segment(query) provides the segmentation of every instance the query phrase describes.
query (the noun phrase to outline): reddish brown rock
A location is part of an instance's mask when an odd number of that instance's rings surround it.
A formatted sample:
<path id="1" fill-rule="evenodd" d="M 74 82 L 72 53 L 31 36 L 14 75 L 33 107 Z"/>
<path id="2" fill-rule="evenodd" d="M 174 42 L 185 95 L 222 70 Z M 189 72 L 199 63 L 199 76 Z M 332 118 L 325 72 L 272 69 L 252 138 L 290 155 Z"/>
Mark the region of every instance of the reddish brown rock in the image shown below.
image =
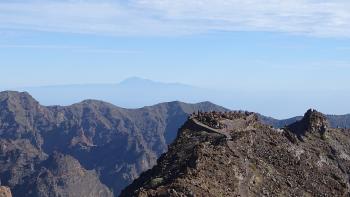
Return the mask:
<path id="1" fill-rule="evenodd" d="M 0 197 L 12 197 L 12 195 L 10 189 L 10 188 L 4 186 L 0 186 Z"/>

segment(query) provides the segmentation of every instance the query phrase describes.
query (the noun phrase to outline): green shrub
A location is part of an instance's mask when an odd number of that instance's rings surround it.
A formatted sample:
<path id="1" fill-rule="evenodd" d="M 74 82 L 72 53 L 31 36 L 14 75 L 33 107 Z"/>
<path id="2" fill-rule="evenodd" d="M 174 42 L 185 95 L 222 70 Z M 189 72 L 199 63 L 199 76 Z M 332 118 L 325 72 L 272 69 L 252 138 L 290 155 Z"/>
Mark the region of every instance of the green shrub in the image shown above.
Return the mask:
<path id="1" fill-rule="evenodd" d="M 164 179 L 160 177 L 161 178 L 155 178 L 150 181 L 150 186 L 152 187 L 156 187 L 163 183 Z"/>
<path id="2" fill-rule="evenodd" d="M 327 133 L 322 133 L 321 135 L 321 139 L 324 141 L 326 141 L 328 138 L 326 134 Z"/>

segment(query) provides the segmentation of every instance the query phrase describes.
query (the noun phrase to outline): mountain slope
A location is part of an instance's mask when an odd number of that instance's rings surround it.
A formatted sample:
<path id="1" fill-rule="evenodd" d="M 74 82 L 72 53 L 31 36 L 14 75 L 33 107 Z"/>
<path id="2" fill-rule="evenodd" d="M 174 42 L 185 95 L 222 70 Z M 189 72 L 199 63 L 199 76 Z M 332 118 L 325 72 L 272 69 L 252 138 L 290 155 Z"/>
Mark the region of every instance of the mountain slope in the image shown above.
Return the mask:
<path id="1" fill-rule="evenodd" d="M 345 114 L 347 115 L 327 115 L 327 119 L 329 120 L 330 125 L 334 128 L 350 128 L 350 114 Z"/>
<path id="2" fill-rule="evenodd" d="M 29 195 L 34 196 L 62 196 L 91 197 L 100 196 L 109 197 L 113 196 L 112 192 L 104 185 L 100 181 L 95 171 L 88 171 L 81 166 L 77 160 L 70 156 L 65 155 L 55 152 L 45 161 L 40 165 L 40 169 L 35 172 L 28 181 L 25 185 L 26 191 Z"/>
<path id="3" fill-rule="evenodd" d="M 0 178 L 3 184 L 10 186 L 15 196 L 28 196 L 26 189 L 22 187 L 26 181 L 30 180 L 34 172 L 55 152 L 72 156 L 79 161 L 84 170 L 95 170 L 99 180 L 111 190 L 116 195 L 142 172 L 150 168 L 156 163 L 156 159 L 167 150 L 167 146 L 175 139 L 178 129 L 186 120 L 189 114 L 195 111 L 225 111 L 226 109 L 207 102 L 195 104 L 187 104 L 179 102 L 173 102 L 137 109 L 128 109 L 120 108 L 108 103 L 92 100 L 88 100 L 67 107 L 55 106 L 46 107 L 41 105 L 27 93 L 11 92 L 1 92 L 0 97 L 0 150 Z"/>
<path id="4" fill-rule="evenodd" d="M 248 113 L 242 114 L 238 113 L 224 114 L 217 113 L 207 114 L 201 114 L 188 120 L 180 130 L 178 137 L 170 147 L 168 152 L 160 157 L 156 166 L 144 173 L 122 192 L 121 196 L 240 196 L 346 196 L 350 194 L 349 178 L 350 160 L 350 133 L 340 129 L 329 129 L 329 124 L 323 114 L 310 110 L 305 115 L 303 119 L 289 126 L 284 130 L 272 128 L 259 122 L 257 115 Z"/>
<path id="5" fill-rule="evenodd" d="M 226 109 L 208 102 L 193 104 L 188 104 L 180 102 L 172 102 L 136 109 L 124 109 L 105 102 L 93 100 L 87 100 L 67 107 L 55 106 L 42 106 L 27 93 L 11 92 L 0 92 L 0 175 L 1 183 L 10 187 L 14 196 L 29 196 L 34 193 L 29 193 L 26 185 L 31 181 L 33 188 L 51 188 L 47 186 L 41 186 L 35 177 L 35 172 L 40 171 L 47 161 L 56 152 L 65 156 L 72 156 L 82 168 L 72 168 L 70 173 L 74 174 L 77 170 L 89 172 L 96 172 L 91 174 L 91 179 L 95 180 L 101 191 L 105 191 L 105 187 L 116 195 L 143 172 L 155 165 L 158 157 L 167 150 L 168 146 L 176 138 L 178 129 L 184 124 L 191 113 L 198 111 L 228 111 Z M 54 182 L 60 179 L 58 174 L 52 173 L 51 170 L 45 170 L 53 176 L 42 180 L 52 185 L 51 190 L 44 189 L 43 191 L 56 193 L 55 188 L 61 187 Z M 45 196 L 45 192 L 35 194 L 39 196 Z M 83 184 L 89 185 L 91 183 L 87 182 Z M 49 165 L 44 169 L 50 169 Z M 347 122 L 345 117 L 342 121 Z"/>

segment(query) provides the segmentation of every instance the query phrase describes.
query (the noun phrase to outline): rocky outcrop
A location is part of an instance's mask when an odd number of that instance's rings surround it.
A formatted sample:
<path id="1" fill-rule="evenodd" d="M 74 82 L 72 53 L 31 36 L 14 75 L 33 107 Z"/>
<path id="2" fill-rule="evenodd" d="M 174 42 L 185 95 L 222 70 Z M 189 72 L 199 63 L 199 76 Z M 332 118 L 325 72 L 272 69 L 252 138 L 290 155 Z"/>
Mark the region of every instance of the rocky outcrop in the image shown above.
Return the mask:
<path id="1" fill-rule="evenodd" d="M 4 186 L 0 186 L 0 197 L 12 197 L 12 195 L 10 189 L 10 188 Z"/>
<path id="2" fill-rule="evenodd" d="M 256 116 L 249 114 L 242 114 L 233 118 L 224 118 L 220 116 L 217 120 L 224 125 L 222 129 L 218 128 L 207 129 L 207 122 L 189 120 L 180 130 L 178 137 L 170 147 L 168 152 L 160 157 L 156 166 L 144 173 L 122 192 L 121 196 L 247 196 L 350 196 L 349 174 L 350 164 L 350 134 L 339 129 L 330 129 L 322 114 L 313 110 L 309 110 L 301 121 L 284 129 L 276 129 L 256 121 Z M 210 116 L 200 120 L 212 120 Z M 302 135 L 302 140 L 297 138 Z"/>
<path id="3" fill-rule="evenodd" d="M 37 196 L 45 196 L 45 192 L 54 191 L 71 179 L 61 179 L 59 174 L 53 173 L 48 163 L 54 166 L 55 162 L 46 162 L 55 152 L 59 152 L 67 156 L 71 156 L 78 161 L 83 171 L 94 171 L 97 178 L 102 184 L 107 186 L 116 195 L 143 172 L 156 164 L 156 159 L 167 150 L 168 145 L 176 138 L 178 128 L 184 123 L 189 115 L 195 111 L 222 111 L 226 109 L 207 102 L 196 104 L 187 104 L 179 102 L 165 103 L 139 109 L 123 109 L 102 101 L 87 100 L 80 103 L 65 107 L 57 106 L 46 107 L 41 105 L 27 93 L 11 92 L 0 92 L 0 178 L 2 183 L 10 187 L 14 196 L 31 196 L 26 186 L 30 180 L 33 188 L 38 188 Z M 35 173 L 42 170 L 44 164 L 48 177 L 41 179 L 36 178 Z M 72 168 L 69 173 L 75 174 L 81 168 Z M 84 190 L 84 187 L 71 187 L 77 190 Z M 51 185 L 54 189 L 50 190 Z"/>
<path id="4" fill-rule="evenodd" d="M 329 123 L 325 115 L 313 109 L 309 109 L 301 120 L 294 123 L 288 126 L 287 129 L 294 133 L 298 135 L 299 138 L 302 138 L 302 136 L 311 135 L 320 135 L 321 137 L 325 136 L 326 131 L 329 129 Z"/>

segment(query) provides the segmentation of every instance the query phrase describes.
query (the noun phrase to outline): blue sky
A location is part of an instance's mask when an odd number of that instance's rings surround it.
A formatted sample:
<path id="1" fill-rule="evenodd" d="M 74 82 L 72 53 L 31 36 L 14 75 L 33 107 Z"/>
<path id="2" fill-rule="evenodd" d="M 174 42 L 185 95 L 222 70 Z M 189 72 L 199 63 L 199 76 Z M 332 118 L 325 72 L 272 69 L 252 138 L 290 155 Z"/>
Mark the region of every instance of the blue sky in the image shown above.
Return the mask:
<path id="1" fill-rule="evenodd" d="M 329 112 L 340 113 L 350 112 L 346 99 L 349 95 L 350 47 L 350 2 L 343 0 L 328 1 L 316 0 L 286 0 L 282 2 L 275 0 L 251 0 L 247 1 L 225 0 L 172 1 L 168 0 L 130 0 L 122 1 L 100 0 L 19 0 L 13 1 L 1 0 L 0 5 L 0 66 L 2 74 L 0 81 L 0 89 L 10 89 L 15 87 L 66 84 L 116 83 L 128 77 L 135 76 L 166 82 L 179 82 L 202 87 L 232 91 L 245 91 L 256 97 L 269 95 L 311 93 L 311 98 L 332 94 L 341 95 L 342 101 L 336 98 L 328 102 L 320 102 L 314 105 Z M 306 102 L 298 101 L 295 105 L 307 106 Z"/>

